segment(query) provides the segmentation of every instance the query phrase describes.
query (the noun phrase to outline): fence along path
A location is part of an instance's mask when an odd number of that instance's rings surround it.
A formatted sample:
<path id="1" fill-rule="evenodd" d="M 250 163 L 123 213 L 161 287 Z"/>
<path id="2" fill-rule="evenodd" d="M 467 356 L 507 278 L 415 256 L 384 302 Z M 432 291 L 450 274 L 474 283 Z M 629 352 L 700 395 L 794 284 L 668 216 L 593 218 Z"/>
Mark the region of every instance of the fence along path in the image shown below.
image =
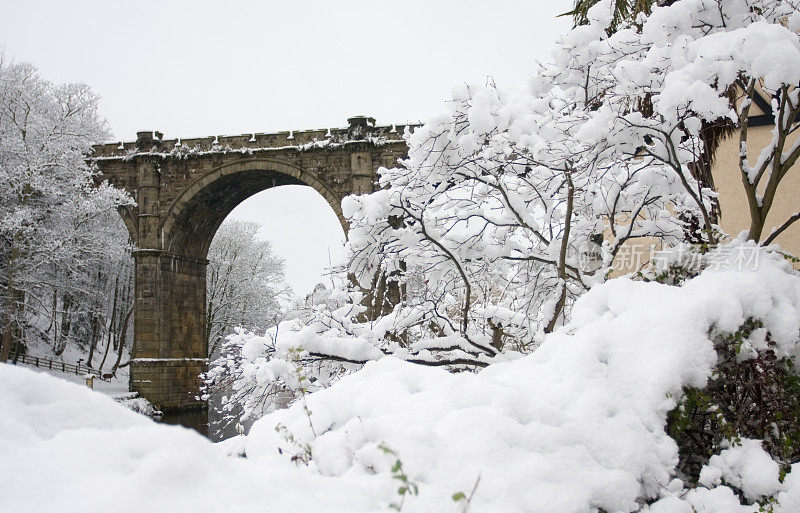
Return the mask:
<path id="1" fill-rule="evenodd" d="M 72 364 L 36 356 L 20 355 L 16 359 L 17 363 L 22 363 L 42 368 L 46 368 L 50 370 L 58 370 L 65 372 L 81 375 L 89 374 L 101 379 L 109 380 L 101 375 L 100 370 L 91 368 L 87 366 L 79 364 Z M 13 355 L 11 359 L 13 361 Z"/>

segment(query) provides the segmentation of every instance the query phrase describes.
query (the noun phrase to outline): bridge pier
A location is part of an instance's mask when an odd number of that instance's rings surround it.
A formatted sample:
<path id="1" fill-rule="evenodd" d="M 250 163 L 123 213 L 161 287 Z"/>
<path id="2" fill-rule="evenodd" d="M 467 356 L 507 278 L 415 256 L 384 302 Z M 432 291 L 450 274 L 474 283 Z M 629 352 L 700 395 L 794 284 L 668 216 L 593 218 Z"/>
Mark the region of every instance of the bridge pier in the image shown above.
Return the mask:
<path id="1" fill-rule="evenodd" d="M 134 345 L 131 357 L 130 381 L 132 390 L 138 392 L 163 411 L 173 411 L 205 407 L 205 402 L 199 400 L 201 381 L 197 376 L 207 370 L 207 343 L 205 335 L 206 260 L 176 255 L 160 250 L 140 250 L 133 253 L 136 264 L 134 319 Z"/>

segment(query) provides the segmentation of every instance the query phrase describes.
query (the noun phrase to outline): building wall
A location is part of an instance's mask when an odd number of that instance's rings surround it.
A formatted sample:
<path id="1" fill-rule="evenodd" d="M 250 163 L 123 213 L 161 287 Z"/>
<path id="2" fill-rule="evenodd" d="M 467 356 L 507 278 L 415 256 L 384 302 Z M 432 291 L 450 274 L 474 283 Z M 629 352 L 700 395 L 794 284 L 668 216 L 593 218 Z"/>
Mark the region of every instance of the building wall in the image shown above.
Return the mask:
<path id="1" fill-rule="evenodd" d="M 742 182 L 739 166 L 739 133 L 735 132 L 722 141 L 715 155 L 712 172 L 721 207 L 720 228 L 733 237 L 749 227 L 749 209 Z M 784 178 L 779 186 L 774 203 L 768 215 L 762 239 L 767 238 L 773 229 L 781 225 L 794 213 L 800 211 L 800 166 L 795 165 Z M 757 149 L 765 147 L 772 139 L 771 126 L 750 127 L 748 131 L 749 163 L 754 165 L 758 157 Z M 800 220 L 776 237 L 776 242 L 785 251 L 796 256 L 800 256 Z M 787 148 L 797 139 L 797 134 L 793 134 L 788 140 Z"/>
<path id="2" fill-rule="evenodd" d="M 714 155 L 712 170 L 715 190 L 718 194 L 721 213 L 719 220 L 720 229 L 732 239 L 736 237 L 750 226 L 749 208 L 742 181 L 739 165 L 739 132 L 735 130 L 721 140 Z M 767 238 L 773 230 L 781 225 L 793 214 L 800 211 L 800 165 L 795 165 L 783 179 L 780 184 L 761 237 L 761 241 Z M 649 261 L 662 246 L 657 238 L 644 238 L 628 242 L 623 247 L 614 262 L 612 277 L 621 276 L 639 270 L 647 265 Z M 768 145 L 772 138 L 772 125 L 749 127 L 748 132 L 749 161 L 752 166 L 756 163 L 760 150 Z M 800 256 L 800 221 L 797 221 L 776 238 L 775 242 L 784 251 L 794 256 Z M 797 140 L 798 134 L 792 134 L 787 140 L 786 149 Z M 763 115 L 763 112 L 753 105 L 750 112 L 751 116 Z M 764 188 L 767 181 L 765 177 L 760 190 Z"/>

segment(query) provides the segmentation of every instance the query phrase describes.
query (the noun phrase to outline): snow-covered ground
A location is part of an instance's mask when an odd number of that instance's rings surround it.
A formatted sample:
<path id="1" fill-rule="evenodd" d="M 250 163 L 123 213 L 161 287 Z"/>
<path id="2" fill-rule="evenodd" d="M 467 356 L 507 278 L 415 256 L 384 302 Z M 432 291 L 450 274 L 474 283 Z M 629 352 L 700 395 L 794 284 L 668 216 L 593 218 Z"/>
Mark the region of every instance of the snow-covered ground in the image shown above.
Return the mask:
<path id="1" fill-rule="evenodd" d="M 225 456 L 217 446 L 190 429 L 158 424 L 115 403 L 111 398 L 78 385 L 44 374 L 0 363 L 0 511 L 7 512 L 171 512 L 295 512 L 299 511 L 344 512 L 380 511 L 382 507 L 381 488 L 372 485 L 369 480 L 329 478 L 295 467 L 284 458 L 245 459 Z"/>
<path id="2" fill-rule="evenodd" d="M 122 396 L 129 393 L 128 385 L 129 377 L 128 367 L 119 369 L 116 376 L 107 382 L 96 377 L 93 381 L 93 390 L 114 397 Z M 85 386 L 85 377 L 74 373 L 58 371 L 36 366 L 18 363 L 18 367 L 27 369 L 34 372 L 47 374 L 66 381 Z M 50 358 L 54 357 L 43 355 L 43 357 Z"/>
<path id="3" fill-rule="evenodd" d="M 757 441 L 744 439 L 738 447 L 722 447 L 700 474 L 700 486 L 690 489 L 676 477 L 677 445 L 665 432 L 666 418 L 684 386 L 703 387 L 716 362 L 712 334 L 735 331 L 747 318 L 758 318 L 769 331 L 776 356 L 797 355 L 800 326 L 800 275 L 778 256 L 763 254 L 756 271 L 710 270 L 681 287 L 616 279 L 594 288 L 577 302 L 572 323 L 549 336 L 536 352 L 516 361 L 496 364 L 479 373 L 454 374 L 389 358 L 377 361 L 285 410 L 277 411 L 256 422 L 248 435 L 215 445 L 189 429 L 157 424 L 120 406 L 107 396 L 29 369 L 0 364 L 0 511 L 192 511 L 349 512 L 386 511 L 401 500 L 397 490 L 403 476 L 420 493 L 405 498 L 405 512 L 463 512 L 465 500 L 453 501 L 454 494 L 473 495 L 469 512 L 620 512 L 687 513 L 694 511 L 756 513 L 765 497 L 777 498 L 773 513 L 800 512 L 800 462 L 780 483 L 778 467 Z M 744 341 L 743 352 L 766 345 L 763 332 Z M 292 465 L 289 456 L 300 452 L 314 457 L 309 467 Z M 732 486 L 742 491 L 748 504 L 742 505 Z"/>
<path id="4" fill-rule="evenodd" d="M 70 364 L 78 364 L 87 365 L 88 350 L 73 344 L 67 344 L 60 355 L 55 355 L 50 343 L 33 337 L 26 342 L 26 356 L 36 356 L 50 360 L 58 361 Z M 129 367 L 125 366 L 117 369 L 116 376 L 109 381 L 105 381 L 98 379 L 94 379 L 94 389 L 112 396 L 128 393 Z M 75 383 L 86 384 L 83 375 L 54 370 L 18 363 L 18 365 L 37 372 L 44 372 Z M 108 354 L 101 371 L 108 374 L 116 360 L 116 354 Z M 93 368 L 97 368 L 103 361 L 103 353 L 95 353 L 93 360 Z M 126 352 L 123 356 L 122 362 L 128 361 L 127 347 Z"/>

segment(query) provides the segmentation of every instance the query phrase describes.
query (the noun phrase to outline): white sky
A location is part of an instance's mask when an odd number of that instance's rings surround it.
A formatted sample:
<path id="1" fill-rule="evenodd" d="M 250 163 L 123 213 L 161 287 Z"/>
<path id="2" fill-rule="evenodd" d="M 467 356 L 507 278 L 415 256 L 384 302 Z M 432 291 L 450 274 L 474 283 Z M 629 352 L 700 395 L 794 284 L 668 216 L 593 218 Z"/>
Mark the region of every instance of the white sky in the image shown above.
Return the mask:
<path id="1" fill-rule="evenodd" d="M 517 85 L 530 73 L 536 60 L 546 60 L 555 39 L 569 28 L 569 19 L 554 17 L 570 9 L 573 0 L 505 0 L 299 1 L 86 1 L 0 0 L 0 45 L 7 60 L 32 62 L 44 77 L 56 82 L 82 81 L 101 95 L 101 108 L 114 133 L 113 140 L 133 140 L 138 130 L 159 130 L 171 138 L 345 126 L 349 115 L 370 114 L 381 124 L 423 121 L 440 111 L 455 84 L 482 81 L 490 74 L 499 85 Z M 302 295 L 312 288 L 331 254 L 339 255 L 343 234 L 328 204 L 307 187 L 283 187 L 262 192 L 241 204 L 230 216 L 262 223 L 262 234 L 287 261 L 287 280 Z"/>

